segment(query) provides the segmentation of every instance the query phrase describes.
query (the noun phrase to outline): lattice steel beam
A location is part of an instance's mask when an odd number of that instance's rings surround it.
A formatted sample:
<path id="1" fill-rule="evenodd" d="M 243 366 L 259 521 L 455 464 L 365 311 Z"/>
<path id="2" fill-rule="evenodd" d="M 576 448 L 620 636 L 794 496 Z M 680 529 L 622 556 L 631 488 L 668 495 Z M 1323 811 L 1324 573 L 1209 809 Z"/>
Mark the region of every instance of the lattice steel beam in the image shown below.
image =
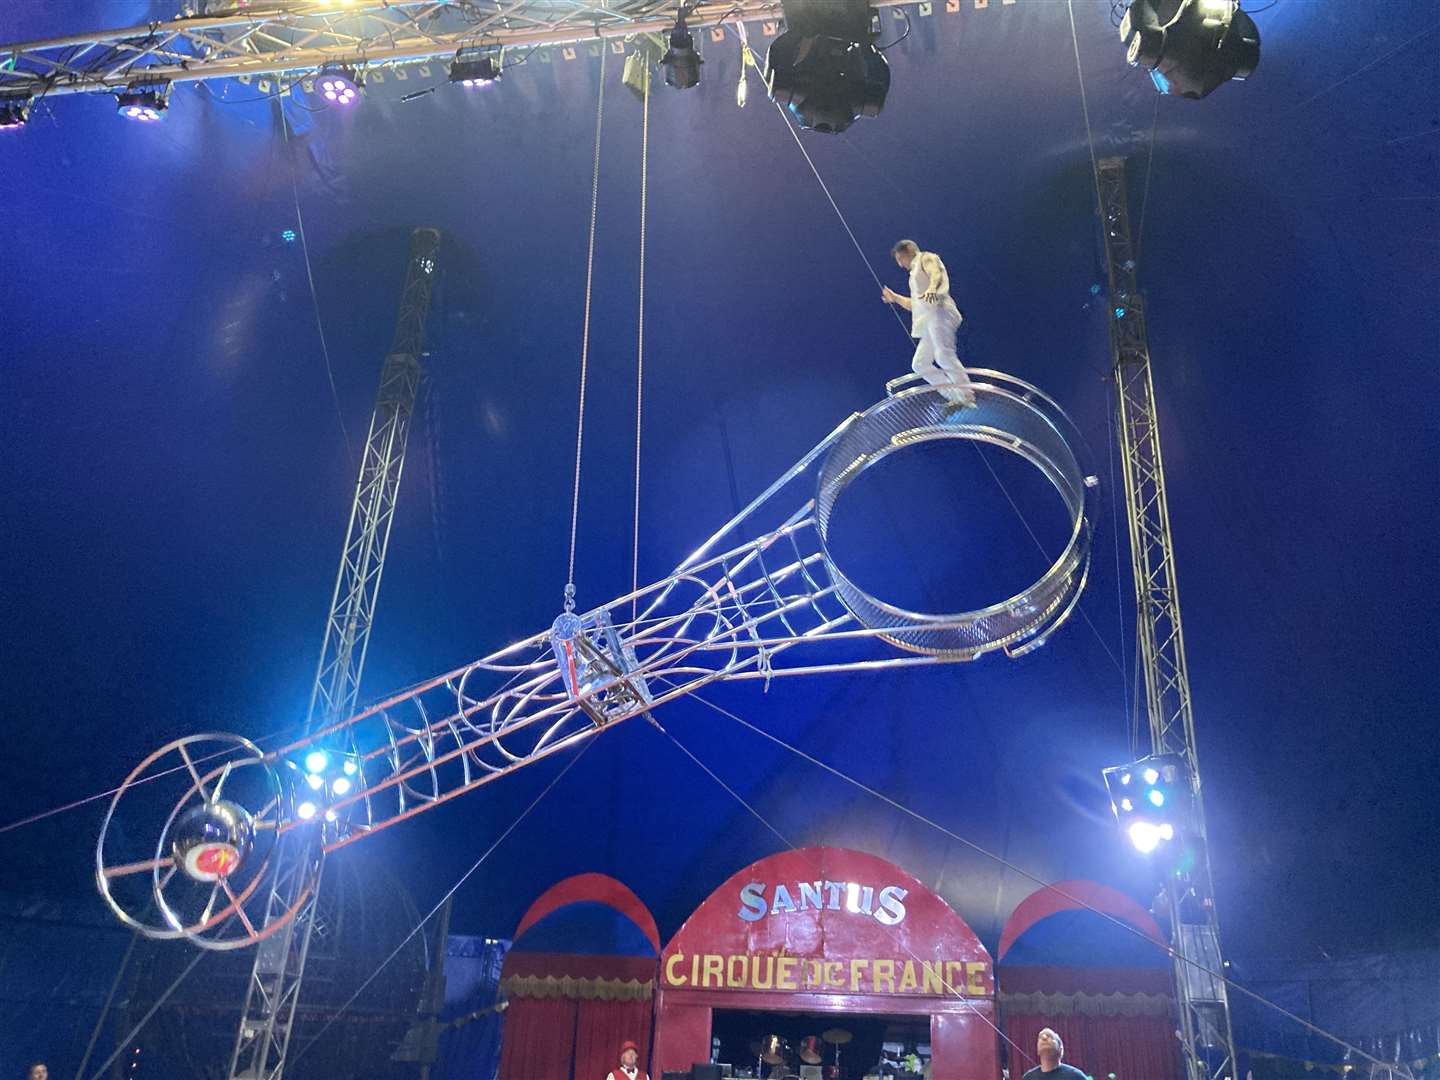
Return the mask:
<path id="1" fill-rule="evenodd" d="M 405 281 L 393 340 L 385 360 L 364 453 L 307 718 L 307 731 L 347 718 L 355 708 L 384 567 L 420 377 L 425 325 L 435 283 L 440 233 L 424 227 L 412 233 Z M 255 958 L 230 1065 L 231 1080 L 279 1080 L 283 1073 L 312 935 L 323 857 L 313 838 L 296 833 L 285 837 L 277 856 L 278 868 L 265 905 L 260 931 L 279 925 L 278 931 L 262 939 Z"/>
<path id="2" fill-rule="evenodd" d="M 1236 1058 L 1225 984 L 1201 972 L 1198 966 L 1219 973 L 1223 966 L 1203 810 L 1203 802 L 1160 439 L 1143 298 L 1137 286 L 1135 249 L 1131 237 L 1124 158 L 1101 159 L 1097 173 L 1097 193 L 1108 268 L 1111 304 L 1109 320 L 1137 613 L 1137 633 L 1153 753 L 1178 755 L 1185 762 L 1190 778 L 1200 851 L 1190 877 L 1193 894 L 1169 874 L 1166 886 L 1173 936 L 1174 970 L 1182 1047 L 1190 1080 L 1214 1080 L 1235 1075 Z"/>
<path id="3" fill-rule="evenodd" d="M 998 371 L 971 370 L 975 404 L 960 410 L 915 375 L 897 381 L 885 399 L 846 420 L 665 578 L 585 612 L 563 612 L 551 628 L 424 682 L 269 753 L 237 735 L 196 735 L 175 741 L 140 762 L 114 796 L 96 848 L 97 884 L 119 918 L 152 937 L 186 937 L 205 948 L 228 949 L 264 942 L 284 930 L 278 918 L 262 926 L 255 915 L 274 872 L 276 846 L 295 836 L 311 836 L 327 853 L 409 820 L 714 682 L 774 679 L 968 661 L 994 651 L 1017 657 L 1041 647 L 1075 609 L 1088 576 L 1096 479 L 1075 453 L 1082 440 L 1062 410 L 1039 389 Z M 1038 469 L 1061 496 L 1070 525 L 1068 542 L 1038 581 L 1012 596 L 969 612 L 930 613 L 907 610 L 864 592 L 832 558 L 830 536 L 836 507 L 863 472 L 908 449 L 953 439 L 1014 453 Z M 236 861 L 220 883 L 198 877 L 171 857 L 192 804 L 212 801 L 223 783 L 226 800 L 247 816 L 253 836 L 238 842 Z M 316 751 L 346 764 L 347 785 L 313 792 L 295 766 Z"/>
<path id="4" fill-rule="evenodd" d="M 452 57 L 460 48 L 558 45 L 664 32 L 674 24 L 676 5 L 670 0 L 499 0 L 485 4 L 478 0 L 294 0 L 253 5 L 136 26 L 0 46 L 0 94 L 43 95 L 113 92 L 136 83 L 181 82 L 242 76 L 302 74 L 332 62 L 362 66 Z M 692 29 L 746 19 L 780 19 L 780 0 L 702 2 L 686 20 Z M 871 0 L 875 7 L 893 6 L 907 0 Z"/>

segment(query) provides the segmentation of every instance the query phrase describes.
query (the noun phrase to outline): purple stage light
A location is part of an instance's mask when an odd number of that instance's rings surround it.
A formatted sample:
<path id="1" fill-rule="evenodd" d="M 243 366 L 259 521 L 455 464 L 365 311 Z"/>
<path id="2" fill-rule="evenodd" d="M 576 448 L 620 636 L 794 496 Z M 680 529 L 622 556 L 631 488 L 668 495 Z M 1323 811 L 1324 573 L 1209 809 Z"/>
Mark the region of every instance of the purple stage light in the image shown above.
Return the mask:
<path id="1" fill-rule="evenodd" d="M 148 90 L 128 90 L 117 95 L 117 111 L 122 117 L 142 122 L 155 122 L 161 120 L 168 107 L 168 99 L 165 89 L 150 89 Z"/>
<path id="2" fill-rule="evenodd" d="M 350 68 L 337 67 L 323 69 L 317 78 L 317 87 L 327 102 L 339 106 L 349 106 L 357 101 L 361 84 L 357 75 Z"/>
<path id="3" fill-rule="evenodd" d="M 23 127 L 28 121 L 30 102 L 28 98 L 13 97 L 9 98 L 0 98 L 0 130 L 13 130 Z"/>

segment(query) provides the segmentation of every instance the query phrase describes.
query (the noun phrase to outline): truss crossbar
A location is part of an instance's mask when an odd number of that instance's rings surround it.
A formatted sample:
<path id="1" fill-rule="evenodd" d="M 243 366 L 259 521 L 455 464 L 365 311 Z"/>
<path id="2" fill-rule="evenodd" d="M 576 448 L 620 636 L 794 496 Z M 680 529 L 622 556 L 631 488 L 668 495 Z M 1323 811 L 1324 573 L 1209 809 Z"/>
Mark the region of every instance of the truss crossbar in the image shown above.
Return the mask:
<path id="1" fill-rule="evenodd" d="M 425 325 L 436 276 L 440 233 L 428 228 L 413 231 L 395 333 L 384 363 L 365 448 L 307 718 L 307 730 L 328 726 L 350 715 L 355 708 L 377 602 L 420 377 Z M 230 1080 L 278 1080 L 282 1077 L 313 929 L 323 858 L 313 838 L 299 831 L 284 838 L 277 853 L 277 868 L 256 934 L 283 924 L 274 933 L 260 938 L 230 1064 Z"/>
<path id="2" fill-rule="evenodd" d="M 0 46 L 0 94 L 45 95 L 112 92 L 134 84 L 192 81 L 243 76 L 300 76 L 329 62 L 363 66 L 451 58 L 463 47 L 534 47 L 622 39 L 638 33 L 665 33 L 674 23 L 673 5 L 658 5 L 651 0 L 499 0 L 494 5 L 465 0 L 357 0 L 353 2 L 302 0 L 262 3 L 143 25 Z M 741 20 L 779 20 L 780 0 L 736 0 L 701 3 L 686 20 L 692 29 Z M 891 6 L 907 0 L 871 0 L 875 7 Z"/>
<path id="3" fill-rule="evenodd" d="M 1220 971 L 1219 933 L 1204 820 L 1200 777 L 1149 348 L 1144 299 L 1137 286 L 1135 251 L 1131 236 L 1124 158 L 1106 158 L 1098 163 L 1097 184 L 1101 225 L 1108 265 L 1111 308 L 1109 321 L 1121 441 L 1122 463 L 1137 609 L 1137 633 L 1153 753 L 1177 755 L 1185 761 L 1191 781 L 1199 850 L 1191 878 L 1193 897 L 1170 875 L 1167 882 L 1173 937 L 1175 980 L 1183 1046 L 1189 1080 L 1217 1080 L 1235 1075 L 1236 1061 L 1225 984 L 1198 973 L 1194 964 Z"/>

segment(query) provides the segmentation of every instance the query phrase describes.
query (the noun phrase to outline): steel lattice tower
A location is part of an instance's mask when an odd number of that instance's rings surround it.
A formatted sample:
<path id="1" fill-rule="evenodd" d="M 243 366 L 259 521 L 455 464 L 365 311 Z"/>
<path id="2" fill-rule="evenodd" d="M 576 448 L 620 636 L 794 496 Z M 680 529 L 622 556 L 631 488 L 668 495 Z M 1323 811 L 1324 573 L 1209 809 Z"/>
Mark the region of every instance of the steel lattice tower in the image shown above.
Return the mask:
<path id="1" fill-rule="evenodd" d="M 351 716 L 355 711 L 405 457 L 405 452 L 420 379 L 425 326 L 436 276 L 440 232 L 422 227 L 411 234 L 407 272 L 394 336 L 384 364 L 364 452 L 306 722 L 307 733 Z M 229 1071 L 232 1080 L 279 1080 L 283 1073 L 312 932 L 323 858 L 313 835 L 291 834 L 264 913 L 267 922 L 287 912 L 309 892 L 297 914 L 283 929 L 263 939 L 257 949 Z"/>
<path id="2" fill-rule="evenodd" d="M 1201 785 L 1149 348 L 1144 300 L 1137 287 L 1135 251 L 1130 226 L 1124 157 L 1100 159 L 1097 168 L 1097 192 L 1108 270 L 1111 309 L 1108 314 L 1117 399 L 1123 473 L 1137 609 L 1137 634 L 1153 753 L 1180 756 L 1189 772 L 1198 853 L 1185 884 L 1170 873 L 1165 886 L 1172 932 L 1173 963 L 1180 1036 L 1189 1080 L 1218 1080 L 1235 1076 L 1237 1066 L 1225 983 L 1214 975 L 1224 974 L 1203 810 Z"/>

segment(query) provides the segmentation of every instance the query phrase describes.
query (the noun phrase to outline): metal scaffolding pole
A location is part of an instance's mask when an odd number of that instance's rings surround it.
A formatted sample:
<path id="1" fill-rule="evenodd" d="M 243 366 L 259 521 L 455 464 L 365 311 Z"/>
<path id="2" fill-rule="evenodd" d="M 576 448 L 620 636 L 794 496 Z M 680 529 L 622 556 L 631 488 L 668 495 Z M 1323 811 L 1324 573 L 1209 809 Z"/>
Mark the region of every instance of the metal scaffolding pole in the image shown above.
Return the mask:
<path id="1" fill-rule="evenodd" d="M 1236 1075 L 1236 1062 L 1226 985 L 1207 972 L 1224 973 L 1203 809 L 1201 782 L 1185 653 L 1143 297 L 1137 287 L 1135 251 L 1131 235 L 1124 157 L 1100 159 L 1097 169 L 1097 193 L 1108 268 L 1111 307 L 1109 321 L 1137 614 L 1137 633 L 1153 753 L 1179 756 L 1190 779 L 1197 851 L 1195 863 L 1184 879 L 1169 873 L 1166 883 L 1180 1037 L 1189 1080 L 1222 1080 Z"/>
<path id="2" fill-rule="evenodd" d="M 307 717 L 307 733 L 328 726 L 354 713 L 385 561 L 421 371 L 425 327 L 436 273 L 440 233 L 423 227 L 411 234 L 407 272 L 394 337 L 382 370 Z M 324 856 L 314 837 L 295 832 L 287 836 L 265 910 L 266 925 L 302 905 L 283 929 L 263 939 L 256 953 L 229 1071 L 232 1080 L 279 1080 L 283 1072 L 312 933 Z"/>

